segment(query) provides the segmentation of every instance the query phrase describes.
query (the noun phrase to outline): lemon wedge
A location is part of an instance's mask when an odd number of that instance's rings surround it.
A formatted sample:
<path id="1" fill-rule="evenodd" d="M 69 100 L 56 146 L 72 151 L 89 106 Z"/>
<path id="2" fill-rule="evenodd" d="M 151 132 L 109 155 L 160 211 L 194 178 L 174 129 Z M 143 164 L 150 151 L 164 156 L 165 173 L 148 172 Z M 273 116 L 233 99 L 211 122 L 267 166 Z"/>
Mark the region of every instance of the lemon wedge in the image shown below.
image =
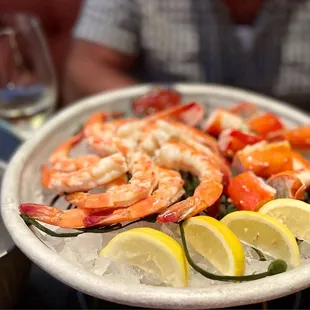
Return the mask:
<path id="1" fill-rule="evenodd" d="M 228 214 L 220 221 L 229 227 L 234 232 L 241 242 L 258 249 L 264 253 L 277 259 L 281 259 L 286 261 L 288 265 L 294 268 L 300 266 L 300 254 L 298 246 L 293 234 L 285 225 L 268 215 L 252 211 L 239 211 Z"/>
<path id="2" fill-rule="evenodd" d="M 111 258 L 122 263 L 134 265 L 149 273 L 157 275 L 160 279 L 174 287 L 183 287 L 188 286 L 189 276 L 189 269 L 183 249 L 174 239 L 160 231 L 150 228 L 135 228 L 118 234 L 102 249 L 99 255 Z"/>
<path id="3" fill-rule="evenodd" d="M 184 222 L 184 229 L 187 242 L 200 254 L 205 258 L 224 275 L 239 276 L 244 274 L 245 264 L 245 258 L 243 248 L 240 242 L 234 233 L 229 228 L 219 221 L 209 216 L 199 216 L 190 218 Z"/>
<path id="4" fill-rule="evenodd" d="M 276 199 L 269 202 L 263 205 L 263 206 L 259 211 L 260 213 L 268 215 L 276 219 L 285 225 L 293 234 L 297 238 L 306 242 L 310 243 L 310 230 L 309 226 L 310 222 L 310 205 L 302 201 L 294 199 L 285 198 L 283 199 Z"/>

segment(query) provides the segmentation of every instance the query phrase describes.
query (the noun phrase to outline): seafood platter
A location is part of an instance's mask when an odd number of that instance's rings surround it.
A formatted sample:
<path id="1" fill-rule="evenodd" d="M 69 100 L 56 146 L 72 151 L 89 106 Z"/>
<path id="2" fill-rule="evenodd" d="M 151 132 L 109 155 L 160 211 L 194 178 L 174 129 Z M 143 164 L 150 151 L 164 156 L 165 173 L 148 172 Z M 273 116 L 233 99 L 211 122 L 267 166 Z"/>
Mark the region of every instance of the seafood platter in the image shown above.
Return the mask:
<path id="1" fill-rule="evenodd" d="M 183 309 L 219 308 L 250 304 L 281 297 L 298 291 L 310 286 L 310 163 L 307 156 L 310 149 L 310 120 L 307 115 L 281 102 L 246 91 L 221 86 L 176 84 L 172 86 L 146 85 L 106 93 L 84 99 L 57 115 L 19 149 L 11 161 L 6 173 L 2 190 L 2 214 L 7 228 L 18 247 L 32 260 L 52 275 L 67 284 L 87 294 L 114 302 L 143 307 Z"/>

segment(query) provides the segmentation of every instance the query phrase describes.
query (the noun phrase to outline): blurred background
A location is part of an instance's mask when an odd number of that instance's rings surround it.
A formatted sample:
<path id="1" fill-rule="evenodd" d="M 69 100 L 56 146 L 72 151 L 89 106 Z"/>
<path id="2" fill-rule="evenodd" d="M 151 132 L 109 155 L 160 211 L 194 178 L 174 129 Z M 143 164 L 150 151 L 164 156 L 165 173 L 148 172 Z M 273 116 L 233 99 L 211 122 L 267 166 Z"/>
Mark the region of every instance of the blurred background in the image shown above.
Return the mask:
<path id="1" fill-rule="evenodd" d="M 33 0 L 0 0 L 0 56 L 3 60 L 0 64 L 0 117 L 4 125 L 9 126 L 25 139 L 59 109 L 80 99 L 98 92 L 149 82 L 162 83 L 184 82 L 213 83 L 245 88 L 286 101 L 303 110 L 309 111 L 310 83 L 310 2 L 306 0 L 253 0 L 249 1 L 235 0 L 182 0 L 156 1 L 60 0 L 47 1 Z"/>
<path id="2" fill-rule="evenodd" d="M 284 100 L 308 114 L 310 110 L 310 1 L 304 0 L 211 0 L 160 0 L 144 1 L 122 0 L 0 0 L 0 141 L 3 146 L 0 152 L 0 159 L 6 162 L 21 142 L 28 138 L 57 111 L 76 100 L 98 92 L 146 82 L 166 83 L 179 82 L 204 82 L 241 87 Z M 21 276 L 7 281 L 22 282 L 22 286 L 5 283 L 9 297 L 0 302 L 0 307 L 33 308 L 87 308 L 93 301 L 53 279 L 34 265 L 30 264 L 16 248 L 12 262 L 17 265 L 23 264 L 24 270 L 19 272 Z M 301 295 L 294 295 L 282 300 L 280 307 L 287 308 L 289 302 L 299 307 L 302 301 Z M 0 259 L 0 268 L 7 269 L 7 256 L 4 264 Z M 105 308 L 118 308 L 118 306 L 107 303 Z"/>
<path id="3" fill-rule="evenodd" d="M 65 65 L 69 50 L 72 29 L 77 18 L 83 0 L 55 0 L 51 1 L 31 0 L 27 1 L 19 0 L 0 0 L 0 14 L 11 14 L 24 13 L 33 15 L 39 19 L 42 29 L 43 34 L 47 42 L 49 52 L 56 75 L 57 80 L 59 85 L 62 85 Z M 60 105 L 62 101 L 62 92 L 60 86 L 57 105 Z"/>
<path id="4" fill-rule="evenodd" d="M 78 15 L 82 2 L 81 0 L 58 0 L 48 1 L 32 0 L 28 1 L 18 0 L 0 0 L 0 56 L 2 60 L 0 64 L 0 117 L 2 121 L 2 126 L 8 127 L 23 139 L 28 138 L 32 131 L 37 129 L 57 110 L 63 105 L 63 85 L 65 66 L 71 42 L 71 32 Z"/>

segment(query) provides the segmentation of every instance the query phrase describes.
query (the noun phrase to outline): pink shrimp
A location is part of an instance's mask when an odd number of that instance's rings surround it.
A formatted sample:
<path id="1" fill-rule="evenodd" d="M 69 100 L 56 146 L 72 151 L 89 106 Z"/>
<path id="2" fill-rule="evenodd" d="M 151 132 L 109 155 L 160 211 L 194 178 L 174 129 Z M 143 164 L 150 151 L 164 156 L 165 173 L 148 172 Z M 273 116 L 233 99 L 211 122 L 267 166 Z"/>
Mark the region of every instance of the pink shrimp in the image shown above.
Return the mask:
<path id="1" fill-rule="evenodd" d="M 194 107 L 196 107 L 196 103 L 189 103 L 187 104 L 181 105 L 164 110 L 147 117 L 141 120 L 125 124 L 120 127 L 117 132 L 118 136 L 124 138 L 129 138 L 133 135 L 137 134 L 137 132 L 144 132 L 148 131 L 148 127 L 153 126 L 156 121 L 161 120 L 172 120 L 179 117 L 183 113 L 190 110 Z M 141 135 L 138 135 L 138 139 L 141 139 Z M 142 134 L 142 139 L 145 137 Z"/>
<path id="2" fill-rule="evenodd" d="M 158 168 L 159 178 L 158 189 L 154 191 L 152 195 L 126 208 L 115 209 L 111 214 L 105 215 L 91 214 L 84 219 L 85 226 L 106 225 L 136 220 L 152 214 L 158 213 L 165 209 L 175 202 L 179 200 L 184 193 L 183 186 L 184 182 L 178 172 L 171 170 L 162 168 Z"/>
<path id="3" fill-rule="evenodd" d="M 84 127 L 84 134 L 87 142 L 91 148 L 96 153 L 101 156 L 107 156 L 115 153 L 122 152 L 123 154 L 134 148 L 135 144 L 130 140 L 126 140 L 121 138 L 117 136 L 117 131 L 119 127 L 127 123 L 135 121 L 132 119 L 121 119 L 109 121 L 106 121 L 108 115 L 104 112 L 97 112 L 90 117 L 87 121 Z"/>
<path id="4" fill-rule="evenodd" d="M 163 222 L 178 222 L 192 216 L 213 205 L 219 198 L 223 191 L 222 178 L 223 180 L 222 174 L 219 169 L 210 158 L 210 157 L 196 150 L 190 146 L 184 143 L 174 142 L 172 139 L 168 142 L 164 143 L 162 147 L 157 152 L 156 161 L 160 166 L 171 169 L 177 169 L 187 171 L 199 177 L 201 183 L 196 189 L 193 196 L 186 199 L 173 205 L 159 215 L 156 221 Z"/>
<path id="5" fill-rule="evenodd" d="M 191 137 L 187 135 L 187 132 L 179 132 L 174 126 L 169 123 L 165 121 L 158 121 L 157 123 L 160 130 L 153 131 L 153 138 L 155 138 L 154 146 L 155 145 L 157 149 L 167 141 L 172 139 L 176 142 L 182 143 L 187 145 L 207 156 L 212 163 L 219 168 L 223 175 L 223 184 L 226 186 L 231 178 L 232 175 L 228 165 L 222 157 L 218 154 L 214 152 L 210 147 L 200 143 L 195 139 L 191 139 Z M 146 142 L 142 145 L 145 147 L 147 141 L 143 141 Z"/>
<path id="6" fill-rule="evenodd" d="M 74 136 L 69 138 L 54 150 L 49 159 L 49 160 L 54 170 L 65 172 L 71 172 L 76 171 L 82 168 L 84 168 L 98 161 L 100 157 L 93 155 L 88 155 L 82 156 L 75 158 L 69 158 L 69 154 L 73 147 L 82 141 L 83 137 L 83 131 Z"/>
<path id="7" fill-rule="evenodd" d="M 129 171 L 133 174 L 129 184 L 126 184 L 118 186 L 114 186 L 104 193 L 94 194 L 78 192 L 68 195 L 66 198 L 70 203 L 80 208 L 103 208 L 121 206 L 123 207 L 128 206 L 150 195 L 158 183 L 157 170 L 155 165 L 150 157 L 144 153 L 140 152 L 130 155 Z"/>
<path id="8" fill-rule="evenodd" d="M 86 217 L 93 214 L 106 214 L 107 210 L 105 209 L 84 209 L 80 208 L 67 210 L 62 210 L 55 207 L 39 204 L 28 203 L 20 204 L 19 209 L 21 213 L 37 220 L 45 223 L 63 228 L 81 228 L 85 226 L 84 222 Z M 123 175 L 105 185 L 105 189 L 108 190 L 126 183 L 127 181 L 127 175 L 123 173 Z M 108 208 L 110 213 L 112 208 Z"/>
<path id="9" fill-rule="evenodd" d="M 173 117 L 191 108 L 195 104 L 188 104 L 186 105 L 182 105 L 165 110 L 148 117 L 142 120 L 132 119 L 122 119 L 106 122 L 108 114 L 104 112 L 98 112 L 92 115 L 85 124 L 84 131 L 85 138 L 92 149 L 101 156 L 105 156 L 119 152 L 125 154 L 136 149 L 137 143 L 141 136 L 138 132 L 142 129 L 158 119 Z"/>
<path id="10" fill-rule="evenodd" d="M 168 122 L 164 121 L 158 121 L 157 123 L 159 127 L 159 128 L 168 130 L 167 124 L 168 126 L 170 123 L 170 129 L 172 133 L 174 131 L 176 135 L 180 136 L 184 135 L 189 137 L 189 138 L 198 142 L 206 146 L 212 151 L 219 156 L 220 152 L 217 143 L 216 139 L 213 137 L 202 131 L 198 129 L 184 124 L 179 122 L 171 121 Z"/>
<path id="11" fill-rule="evenodd" d="M 73 172 L 60 172 L 52 169 L 45 165 L 42 166 L 41 175 L 41 181 L 44 186 L 59 193 L 67 192 L 68 193 L 79 191 L 87 191 L 95 187 L 107 184 L 108 183 L 119 177 L 128 171 L 126 160 L 122 154 L 118 153 L 101 159 L 95 163 L 89 166 Z"/>
<path id="12" fill-rule="evenodd" d="M 94 213 L 98 212 L 98 210 L 92 209 L 77 209 L 63 210 L 53 207 L 41 204 L 28 203 L 24 203 L 19 205 L 19 209 L 21 213 L 32 218 L 45 223 L 63 228 L 81 228 L 85 226 L 84 221 L 86 217 Z"/>

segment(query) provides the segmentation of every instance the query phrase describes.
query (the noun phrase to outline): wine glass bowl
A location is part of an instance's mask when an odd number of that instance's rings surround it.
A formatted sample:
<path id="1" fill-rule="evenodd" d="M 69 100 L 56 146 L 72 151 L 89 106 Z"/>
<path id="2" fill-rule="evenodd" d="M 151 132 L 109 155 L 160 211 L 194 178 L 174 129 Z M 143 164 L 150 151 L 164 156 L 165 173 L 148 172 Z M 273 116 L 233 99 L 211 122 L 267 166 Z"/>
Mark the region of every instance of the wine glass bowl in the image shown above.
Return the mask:
<path id="1" fill-rule="evenodd" d="M 21 120 L 29 122 L 33 116 L 40 114 L 44 120 L 54 111 L 56 100 L 57 87 L 55 74 L 48 48 L 38 19 L 32 14 L 6 14 L 0 15 L 0 116 L 1 118 L 13 122 Z"/>

